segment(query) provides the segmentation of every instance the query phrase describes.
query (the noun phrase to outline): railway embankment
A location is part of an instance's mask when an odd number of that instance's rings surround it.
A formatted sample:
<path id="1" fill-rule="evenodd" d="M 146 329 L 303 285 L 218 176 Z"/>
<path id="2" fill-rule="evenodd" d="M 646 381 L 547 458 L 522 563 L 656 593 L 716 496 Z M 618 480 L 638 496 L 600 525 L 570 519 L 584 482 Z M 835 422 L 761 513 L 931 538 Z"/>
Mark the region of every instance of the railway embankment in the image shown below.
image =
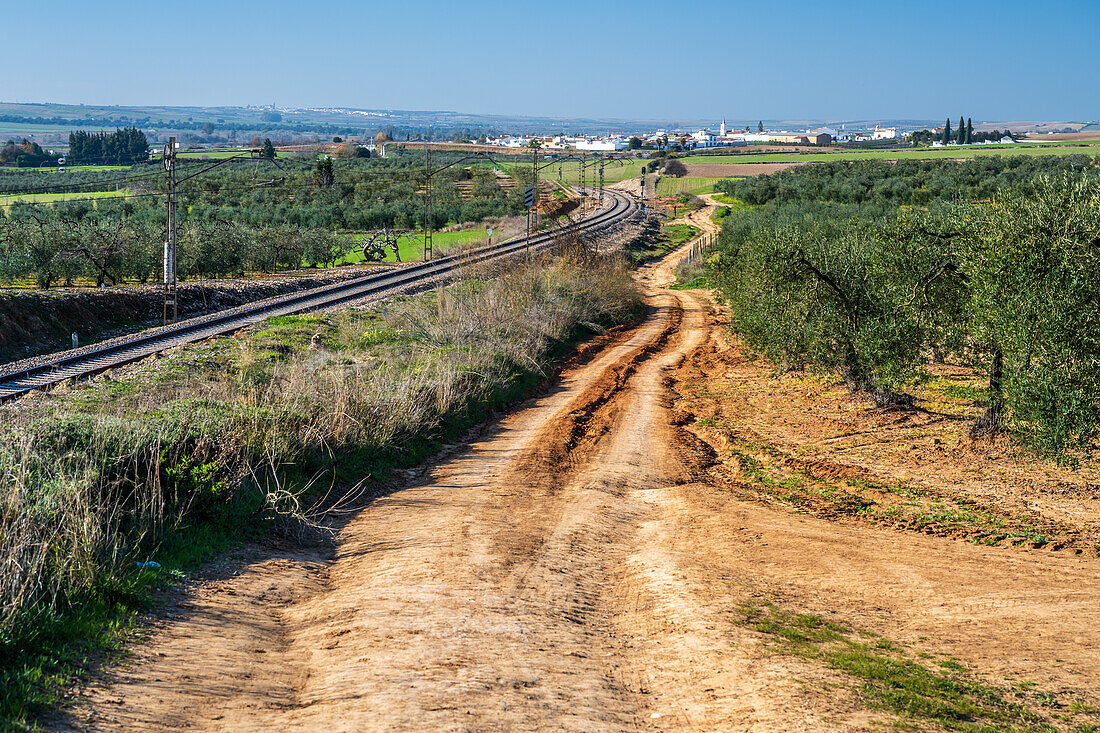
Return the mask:
<path id="1" fill-rule="evenodd" d="M 365 307 L 275 318 L 233 335 L 184 346 L 75 384 L 69 383 L 7 403 L 0 418 L 0 646 L 0 719 L 23 720 L 59 700 L 66 682 L 91 658 L 114 649 L 149 596 L 190 569 L 243 541 L 286 537 L 325 540 L 332 518 L 384 491 L 389 477 L 433 454 L 496 410 L 539 389 L 578 340 L 633 319 L 641 305 L 624 257 L 593 255 L 583 246 L 484 270 L 449 286 Z"/>
<path id="2" fill-rule="evenodd" d="M 161 285 L 152 284 L 105 288 L 57 288 L 45 291 L 6 289 L 0 290 L 0 363 L 13 362 L 72 347 L 72 335 L 76 333 L 79 345 L 94 343 L 160 324 L 163 314 L 163 296 Z M 180 317 L 186 318 L 214 313 L 262 300 L 362 276 L 365 270 L 359 266 L 320 271 L 303 271 L 259 278 L 190 281 L 179 284 Z"/>

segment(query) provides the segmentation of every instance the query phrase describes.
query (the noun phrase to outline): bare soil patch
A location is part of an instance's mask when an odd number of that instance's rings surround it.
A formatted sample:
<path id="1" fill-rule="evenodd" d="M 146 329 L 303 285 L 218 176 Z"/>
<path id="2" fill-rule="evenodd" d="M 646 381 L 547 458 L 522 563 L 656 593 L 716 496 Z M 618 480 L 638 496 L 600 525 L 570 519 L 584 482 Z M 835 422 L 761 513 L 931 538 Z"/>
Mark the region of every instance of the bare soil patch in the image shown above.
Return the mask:
<path id="1" fill-rule="evenodd" d="M 765 602 L 867 633 L 914 663 L 963 669 L 1058 729 L 1090 722 L 1100 683 L 1100 611 L 1093 594 L 1100 561 L 1084 553 L 983 545 L 863 520 L 852 512 L 821 512 L 764 491 L 731 448 L 746 435 L 775 451 L 775 466 L 881 483 L 903 481 L 1001 500 L 995 484 L 1017 476 L 1022 485 L 1003 511 L 1046 493 L 1025 494 L 1024 478 L 1049 486 L 1040 465 L 951 443 L 952 422 L 885 414 L 876 417 L 822 383 L 777 376 L 730 343 L 722 311 L 701 292 L 667 290 L 680 253 L 638 273 L 651 311 L 642 324 L 613 336 L 562 374 L 553 389 L 496 422 L 450 455 L 408 476 L 408 484 L 370 502 L 339 532 L 332 561 L 308 554 L 256 559 L 231 580 L 196 590 L 194 605 L 152 631 L 128 667 L 93 685 L 54 727 L 235 730 L 881 730 L 895 719 L 837 667 L 779 650 L 737 610 Z M 1064 525 L 1091 533 L 1091 514 Z M 934 730 L 938 725 L 918 718 L 914 727 Z"/>
<path id="2" fill-rule="evenodd" d="M 688 176 L 695 177 L 749 177 L 778 172 L 797 165 L 802 165 L 802 163 L 788 162 L 784 163 L 695 163 L 687 164 Z"/>

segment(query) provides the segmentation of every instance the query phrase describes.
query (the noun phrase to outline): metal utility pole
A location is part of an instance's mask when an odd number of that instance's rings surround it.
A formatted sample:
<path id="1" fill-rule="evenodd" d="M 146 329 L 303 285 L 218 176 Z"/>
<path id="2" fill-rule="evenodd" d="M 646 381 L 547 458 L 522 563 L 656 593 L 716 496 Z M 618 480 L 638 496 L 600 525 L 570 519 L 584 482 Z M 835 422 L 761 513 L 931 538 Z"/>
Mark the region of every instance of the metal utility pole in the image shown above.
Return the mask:
<path id="1" fill-rule="evenodd" d="M 425 140 L 426 201 L 425 225 L 424 242 L 424 262 L 431 261 L 433 255 L 432 228 L 432 176 L 430 152 L 430 140 Z"/>
<path id="2" fill-rule="evenodd" d="M 600 155 L 599 162 L 599 193 L 598 198 L 600 206 L 602 206 L 604 198 L 604 172 L 605 158 Z"/>
<path id="3" fill-rule="evenodd" d="M 424 230 L 424 259 L 428 262 L 433 256 L 433 248 L 431 224 L 432 208 L 432 180 L 433 176 L 460 163 L 472 160 L 487 160 L 497 165 L 495 160 L 484 151 L 479 151 L 462 156 L 433 170 L 431 164 L 430 141 L 425 141 L 425 207 Z"/>
<path id="4" fill-rule="evenodd" d="M 537 203 L 540 198 L 539 186 L 538 182 L 539 178 L 538 174 L 539 170 L 538 159 L 540 148 L 533 148 L 532 169 L 532 186 L 534 190 L 535 198 L 535 203 Z M 535 224 L 536 230 L 538 225 L 538 215 L 537 208 L 534 208 Z"/>
<path id="5" fill-rule="evenodd" d="M 528 186 L 525 190 L 525 199 L 524 201 L 527 214 L 526 250 L 528 257 L 530 254 L 530 243 L 531 221 L 531 215 L 535 200 L 535 187 Z"/>
<path id="6" fill-rule="evenodd" d="M 587 156 L 585 152 L 582 152 L 581 156 L 580 171 L 580 184 L 582 200 L 582 214 L 587 211 L 587 203 L 586 198 L 587 194 L 586 189 L 586 160 Z"/>
<path id="7" fill-rule="evenodd" d="M 163 152 L 163 163 L 167 178 L 167 236 L 164 249 L 163 265 L 164 283 L 164 324 L 177 322 L 178 316 L 176 265 L 176 138 L 172 136 Z"/>

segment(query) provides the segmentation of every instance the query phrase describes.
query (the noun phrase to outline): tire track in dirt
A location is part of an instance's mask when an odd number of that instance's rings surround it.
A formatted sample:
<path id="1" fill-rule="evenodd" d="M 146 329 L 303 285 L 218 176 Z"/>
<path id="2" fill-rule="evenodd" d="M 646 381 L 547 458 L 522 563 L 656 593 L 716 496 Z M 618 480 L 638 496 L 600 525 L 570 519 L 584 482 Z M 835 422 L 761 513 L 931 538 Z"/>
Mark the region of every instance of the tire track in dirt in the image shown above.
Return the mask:
<path id="1" fill-rule="evenodd" d="M 675 402 L 670 380 L 686 378 L 693 354 L 725 345 L 721 321 L 712 303 L 698 293 L 668 290 L 677 254 L 638 273 L 651 309 L 645 321 L 578 367 L 566 370 L 554 390 L 511 413 L 405 487 L 373 501 L 342 529 L 331 561 L 305 551 L 257 561 L 238 575 L 200 590 L 185 611 L 136 649 L 133 663 L 87 693 L 87 701 L 54 727 L 106 730 L 532 730 L 599 731 L 656 730 L 790 731 L 882 728 L 890 718 L 867 710 L 842 674 L 771 650 L 732 612 L 745 600 L 769 600 L 871 630 L 923 650 L 953 653 L 986 676 L 1023 675 L 1038 682 L 1095 690 L 1100 677 L 1100 610 L 1089 599 L 1100 564 L 1095 559 L 1026 556 L 898 531 L 854 527 L 744 501 L 729 489 L 730 474 L 683 425 L 689 418 Z"/>
<path id="2" fill-rule="evenodd" d="M 255 590 L 270 582 L 272 589 L 301 581 L 299 569 L 263 561 L 245 571 L 233 589 L 194 601 L 196 611 L 139 654 L 135 666 L 99 695 L 93 692 L 90 720 L 94 727 L 132 726 L 260 729 L 447 727 L 467 723 L 455 710 L 481 711 L 475 727 L 536 728 L 548 720 L 576 720 L 575 730 L 631 728 L 641 705 L 613 672 L 618 642 L 609 632 L 608 611 L 600 602 L 602 586 L 622 557 L 638 511 L 622 489 L 608 490 L 639 468 L 630 460 L 600 481 L 567 481 L 559 496 L 539 489 L 552 471 L 562 480 L 622 415 L 616 403 L 646 359 L 664 348 L 680 321 L 677 299 L 654 300 L 650 318 L 629 337 L 565 378 L 554 392 L 508 418 L 470 448 L 433 471 L 426 481 L 376 501 L 343 531 L 336 557 L 311 599 L 268 610 L 261 623 L 246 612 L 267 599 Z M 233 644 L 213 629 L 220 617 L 240 618 L 247 625 L 279 627 L 252 649 Z M 217 686 L 206 674 L 199 685 L 181 684 L 173 700 L 149 680 L 190 681 L 204 664 L 194 641 L 200 638 L 218 648 Z M 115 703 L 126 711 L 120 715 L 96 714 L 97 703 Z M 265 694 L 239 679 L 267 679 Z M 297 682 L 292 694 L 274 678 L 288 676 Z"/>

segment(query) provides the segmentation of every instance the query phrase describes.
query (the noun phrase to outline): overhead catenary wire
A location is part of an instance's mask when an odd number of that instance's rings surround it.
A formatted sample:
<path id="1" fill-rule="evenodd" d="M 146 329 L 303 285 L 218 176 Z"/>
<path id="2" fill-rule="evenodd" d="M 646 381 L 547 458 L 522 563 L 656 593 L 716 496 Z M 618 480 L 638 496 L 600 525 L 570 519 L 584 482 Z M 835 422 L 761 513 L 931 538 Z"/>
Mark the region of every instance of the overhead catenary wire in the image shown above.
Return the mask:
<path id="1" fill-rule="evenodd" d="M 114 192 L 94 192 L 98 195 L 59 199 L 54 201 L 23 201 L 20 196 L 66 192 L 56 188 L 71 188 L 127 182 L 132 183 L 149 178 L 158 178 L 164 174 L 160 171 L 137 176 L 88 182 L 81 184 L 63 184 L 51 190 L 10 192 L 0 192 L 0 204 L 24 207 L 51 207 L 59 203 L 96 202 L 137 199 L 166 196 L 166 191 Z M 260 189 L 306 191 L 323 189 L 314 184 L 288 184 L 291 175 L 273 158 L 239 155 L 223 159 L 181 179 L 177 183 L 182 183 L 228 162 L 245 160 L 260 162 L 270 162 L 284 174 L 281 178 L 245 185 L 220 186 L 216 189 L 188 189 L 182 186 L 177 195 L 192 198 L 206 194 Z M 424 173 L 410 166 L 371 171 L 369 175 L 388 178 L 391 185 L 397 183 L 412 183 Z M 475 154 L 457 154 L 457 159 L 433 171 L 433 175 L 445 169 L 474 158 L 488 161 L 496 167 L 501 167 L 500 163 L 487 153 L 481 152 Z M 376 189 L 376 182 L 336 181 L 328 188 Z M 349 166 L 346 170 L 356 170 Z"/>
<path id="2" fill-rule="evenodd" d="M 132 183 L 149 178 L 159 177 L 164 174 L 158 172 L 153 172 L 135 176 L 131 176 L 111 179 L 87 181 L 79 183 L 59 184 L 33 187 L 15 192 L 0 192 L 0 196 L 40 194 L 45 193 L 62 193 L 67 190 L 122 183 Z"/>
<path id="3" fill-rule="evenodd" d="M 160 169 L 144 172 L 131 170 L 139 166 L 152 165 L 158 161 L 144 160 L 132 164 L 130 173 L 119 177 L 78 182 L 54 183 L 28 187 L 16 192 L 0 192 L 0 196 L 5 196 L 11 193 L 30 194 L 63 192 L 67 190 L 134 182 L 147 178 L 161 177 L 164 173 Z M 197 175 L 229 162 L 244 160 L 272 163 L 275 167 L 284 172 L 284 179 L 286 171 L 275 159 L 249 154 L 239 154 L 218 160 L 204 170 L 192 175 Z M 209 163 L 206 159 L 197 158 L 193 159 L 181 158 L 180 163 Z M 42 172 L 45 166 L 34 168 L 16 168 L 15 171 L 29 171 Z M 68 168 L 70 172 L 76 171 L 76 168 Z M 93 174 L 100 171 L 86 171 Z"/>

